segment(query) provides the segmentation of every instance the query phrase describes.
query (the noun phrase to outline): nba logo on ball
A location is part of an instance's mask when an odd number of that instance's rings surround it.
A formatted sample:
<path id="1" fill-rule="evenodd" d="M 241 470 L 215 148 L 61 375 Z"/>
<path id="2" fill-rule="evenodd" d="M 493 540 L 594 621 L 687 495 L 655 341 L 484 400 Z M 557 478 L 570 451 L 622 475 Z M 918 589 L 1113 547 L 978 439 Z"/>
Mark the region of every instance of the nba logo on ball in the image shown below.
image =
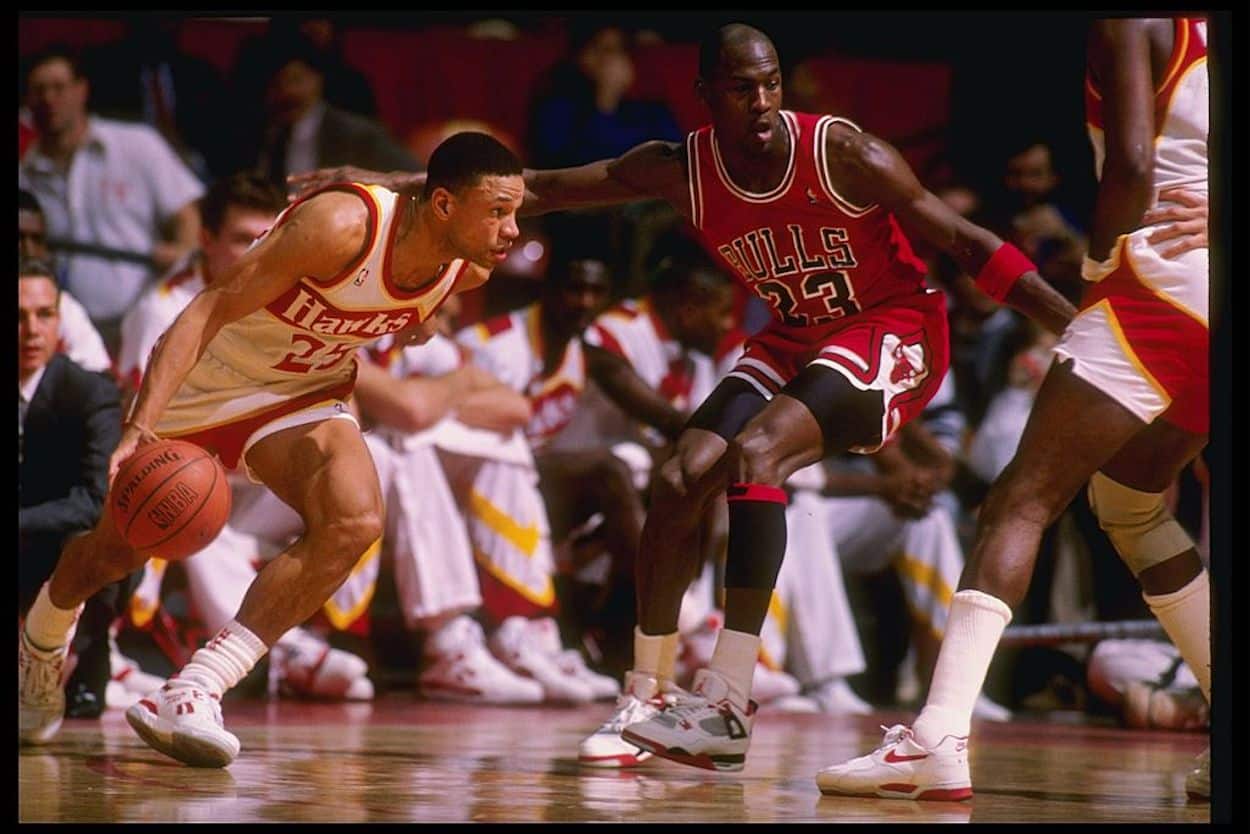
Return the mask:
<path id="1" fill-rule="evenodd" d="M 170 561 L 185 559 L 207 546 L 218 534 L 229 517 L 231 496 L 224 469 L 216 457 L 197 445 L 184 441 L 164 440 L 142 446 L 123 463 L 114 482 L 110 506 L 116 528 L 129 545 L 139 551 Z"/>

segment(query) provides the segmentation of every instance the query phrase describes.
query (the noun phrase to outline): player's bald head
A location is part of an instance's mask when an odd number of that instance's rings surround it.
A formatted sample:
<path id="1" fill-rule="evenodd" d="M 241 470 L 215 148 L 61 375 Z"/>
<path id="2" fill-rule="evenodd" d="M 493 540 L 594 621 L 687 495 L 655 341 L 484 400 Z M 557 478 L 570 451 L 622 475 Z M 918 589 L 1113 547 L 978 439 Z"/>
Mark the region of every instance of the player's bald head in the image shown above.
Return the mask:
<path id="1" fill-rule="evenodd" d="M 699 50 L 699 77 L 705 80 L 713 78 L 721 67 L 731 65 L 751 56 L 760 56 L 766 54 L 776 58 L 775 46 L 767 35 L 754 27 L 740 23 L 730 23 L 715 29 L 702 39 Z"/>

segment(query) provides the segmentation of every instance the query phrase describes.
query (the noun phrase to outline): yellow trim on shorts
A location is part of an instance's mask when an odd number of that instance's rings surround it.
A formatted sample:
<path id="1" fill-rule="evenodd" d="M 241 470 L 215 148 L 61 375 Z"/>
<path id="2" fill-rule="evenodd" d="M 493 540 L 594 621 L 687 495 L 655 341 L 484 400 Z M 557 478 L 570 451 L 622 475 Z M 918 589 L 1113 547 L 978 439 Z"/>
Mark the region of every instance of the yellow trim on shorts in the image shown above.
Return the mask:
<path id="1" fill-rule="evenodd" d="M 376 579 L 370 585 L 369 589 L 351 609 L 345 611 L 335 605 L 333 595 L 323 604 L 323 610 L 331 623 L 338 631 L 346 630 L 357 619 L 363 614 L 370 604 L 376 591 L 377 583 Z M 366 550 L 360 557 L 350 573 L 348 579 L 362 572 L 370 562 L 377 559 L 381 551 L 382 537 L 378 537 Z"/>
<path id="2" fill-rule="evenodd" d="M 1126 243 L 1124 247 L 1124 251 L 1130 271 L 1135 281 L 1161 299 L 1201 324 L 1205 328 L 1209 329 L 1209 322 L 1198 313 L 1142 278 L 1142 272 L 1133 256 L 1131 249 Z"/>
<path id="3" fill-rule="evenodd" d="M 953 598 L 953 590 L 943 582 L 940 574 L 934 566 L 920 560 L 904 552 L 896 561 L 898 571 L 917 585 L 928 589 L 942 606 L 949 609 Z"/>
<path id="4" fill-rule="evenodd" d="M 1102 309 L 1113 336 L 1117 341 L 1124 353 L 1139 373 L 1164 401 L 1164 409 L 1170 406 L 1172 399 L 1168 393 L 1158 382 L 1143 364 L 1132 349 L 1124 333 L 1116 315 L 1108 299 L 1103 299 L 1086 310 Z"/>
<path id="5" fill-rule="evenodd" d="M 546 577 L 544 590 L 536 592 L 526 586 L 521 584 L 508 574 L 502 573 L 486 553 L 476 547 L 472 547 L 475 561 L 494 578 L 530 602 L 540 607 L 546 608 L 552 606 L 555 600 L 554 584 L 550 576 Z"/>
<path id="6" fill-rule="evenodd" d="M 524 526 L 520 524 L 505 511 L 497 507 L 484 495 L 475 489 L 471 489 L 469 499 L 470 509 L 491 531 L 496 533 L 526 556 L 532 558 L 537 549 L 542 534 L 537 523 Z"/>
<path id="7" fill-rule="evenodd" d="M 787 633 L 789 612 L 778 592 L 774 590 L 770 598 L 767 615 L 772 617 L 783 637 Z M 759 650 L 759 662 L 769 669 L 776 671 L 782 671 L 782 665 L 772 658 L 762 643 Z"/>

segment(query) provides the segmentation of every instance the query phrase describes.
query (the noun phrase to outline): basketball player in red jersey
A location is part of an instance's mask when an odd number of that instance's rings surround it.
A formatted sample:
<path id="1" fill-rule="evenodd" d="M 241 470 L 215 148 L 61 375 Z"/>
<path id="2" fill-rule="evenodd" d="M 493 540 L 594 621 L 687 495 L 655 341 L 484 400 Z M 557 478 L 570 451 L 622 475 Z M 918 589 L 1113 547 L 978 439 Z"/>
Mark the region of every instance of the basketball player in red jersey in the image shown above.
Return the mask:
<path id="1" fill-rule="evenodd" d="M 346 578 L 362 553 L 381 536 L 383 507 L 377 474 L 358 425 L 344 404 L 356 378 L 355 349 L 389 333 L 404 341 L 425 341 L 435 330 L 434 312 L 449 295 L 481 285 L 519 235 L 515 217 L 524 195 L 521 165 L 513 153 L 484 133 L 459 133 L 433 151 L 423 195 L 416 200 L 373 185 L 341 184 L 291 204 L 239 260 L 194 298 L 158 342 L 110 465 L 110 478 L 139 445 L 159 437 L 188 439 L 218 454 L 228 468 L 240 465 L 299 513 L 306 533 L 257 574 L 236 616 L 165 685 L 126 711 L 129 723 L 153 748 L 193 766 L 222 767 L 238 756 L 239 740 L 222 726 L 219 698 L 237 684 L 280 636 L 315 613 Z M 69 637 L 85 598 L 141 566 L 150 554 L 135 552 L 124 542 L 106 511 L 94 530 L 69 542 L 27 617 L 19 651 L 19 736 L 23 743 L 47 742 L 60 726 L 64 705 L 59 679 Z"/>
<path id="2" fill-rule="evenodd" d="M 1199 245 L 1162 243 L 1170 231 L 1159 220 L 1204 199 L 1207 189 L 1208 92 L 1205 21 L 1181 18 L 1101 20 L 1093 25 L 1088 43 L 1086 93 L 1087 121 L 1100 180 L 1083 277 L 1089 282 L 1080 309 L 1055 350 L 1058 356 L 1040 390 L 1014 459 L 992 487 L 979 513 L 977 538 L 953 602 L 926 704 L 912 727 L 893 726 L 876 752 L 822 770 L 816 778 L 822 792 L 910 799 L 962 799 L 972 796 L 967 747 L 972 706 L 1013 607 L 1022 601 L 1031 577 L 1042 532 L 1086 484 L 1091 505 L 1120 556 L 1137 577 L 1145 599 L 1197 679 L 1204 696 L 1210 698 L 1210 591 L 1207 573 L 1191 539 L 1167 510 L 1162 493 L 1205 445 L 1209 422 L 1208 355 L 1208 252 L 1204 232 Z M 1189 795 L 1209 799 L 1209 747 L 1185 782 Z"/>
<path id="3" fill-rule="evenodd" d="M 956 214 L 922 186 L 895 149 L 845 119 L 782 111 L 781 69 L 771 39 L 752 27 L 731 23 L 701 43 L 696 91 L 711 110 L 711 124 L 689 135 L 684 143 L 647 142 L 614 159 L 569 169 L 525 172 L 526 210 L 533 213 L 650 199 L 665 199 L 692 223 L 710 254 L 773 307 L 773 322 L 747 342 L 743 358 L 692 416 L 657 478 L 638 556 L 639 626 L 635 633 L 634 665 L 614 714 L 597 733 L 601 753 L 617 737 L 622 766 L 638 762 L 638 750 L 709 769 L 736 771 L 744 766 L 755 708 L 749 697 L 764 619 L 786 545 L 784 480 L 793 472 L 830 454 L 878 449 L 906 421 L 919 414 L 948 369 L 948 335 L 942 294 L 925 288 L 923 263 L 911 251 L 904 228 L 950 254 L 989 293 L 1061 332 L 1074 311 L 1018 250 Z M 726 620 L 709 667 L 697 674 L 690 694 L 672 685 L 680 601 L 699 566 L 695 539 L 705 505 L 726 490 L 731 514 L 726 574 Z M 402 188 L 407 177 L 397 173 L 374 179 Z"/>

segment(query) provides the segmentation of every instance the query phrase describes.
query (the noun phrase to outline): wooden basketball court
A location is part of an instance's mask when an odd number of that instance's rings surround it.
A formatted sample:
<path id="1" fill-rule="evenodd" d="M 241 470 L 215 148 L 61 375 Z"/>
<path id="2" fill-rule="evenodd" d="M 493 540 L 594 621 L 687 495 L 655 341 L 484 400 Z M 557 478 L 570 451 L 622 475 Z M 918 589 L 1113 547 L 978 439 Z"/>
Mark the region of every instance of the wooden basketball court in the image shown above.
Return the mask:
<path id="1" fill-rule="evenodd" d="M 152 750 L 133 733 L 117 709 L 96 720 L 67 720 L 53 744 L 19 750 L 19 820 L 23 822 L 694 822 L 1210 822 L 1210 805 L 1186 801 L 1183 778 L 1207 739 L 1201 734 L 1141 731 L 1022 718 L 1013 724 L 975 724 L 971 757 L 976 797 L 961 804 L 822 797 L 813 780 L 818 768 L 877 746 L 883 734 L 878 725 L 908 721 L 909 715 L 886 713 L 855 719 L 763 713 L 757 721 L 746 769 L 739 774 L 718 774 L 654 759 L 629 772 L 580 768 L 576 761 L 577 742 L 610 714 L 610 703 L 577 708 L 499 708 L 436 704 L 393 693 L 373 703 L 339 705 L 227 699 L 226 723 L 244 747 L 235 763 L 225 770 L 191 769 Z"/>

